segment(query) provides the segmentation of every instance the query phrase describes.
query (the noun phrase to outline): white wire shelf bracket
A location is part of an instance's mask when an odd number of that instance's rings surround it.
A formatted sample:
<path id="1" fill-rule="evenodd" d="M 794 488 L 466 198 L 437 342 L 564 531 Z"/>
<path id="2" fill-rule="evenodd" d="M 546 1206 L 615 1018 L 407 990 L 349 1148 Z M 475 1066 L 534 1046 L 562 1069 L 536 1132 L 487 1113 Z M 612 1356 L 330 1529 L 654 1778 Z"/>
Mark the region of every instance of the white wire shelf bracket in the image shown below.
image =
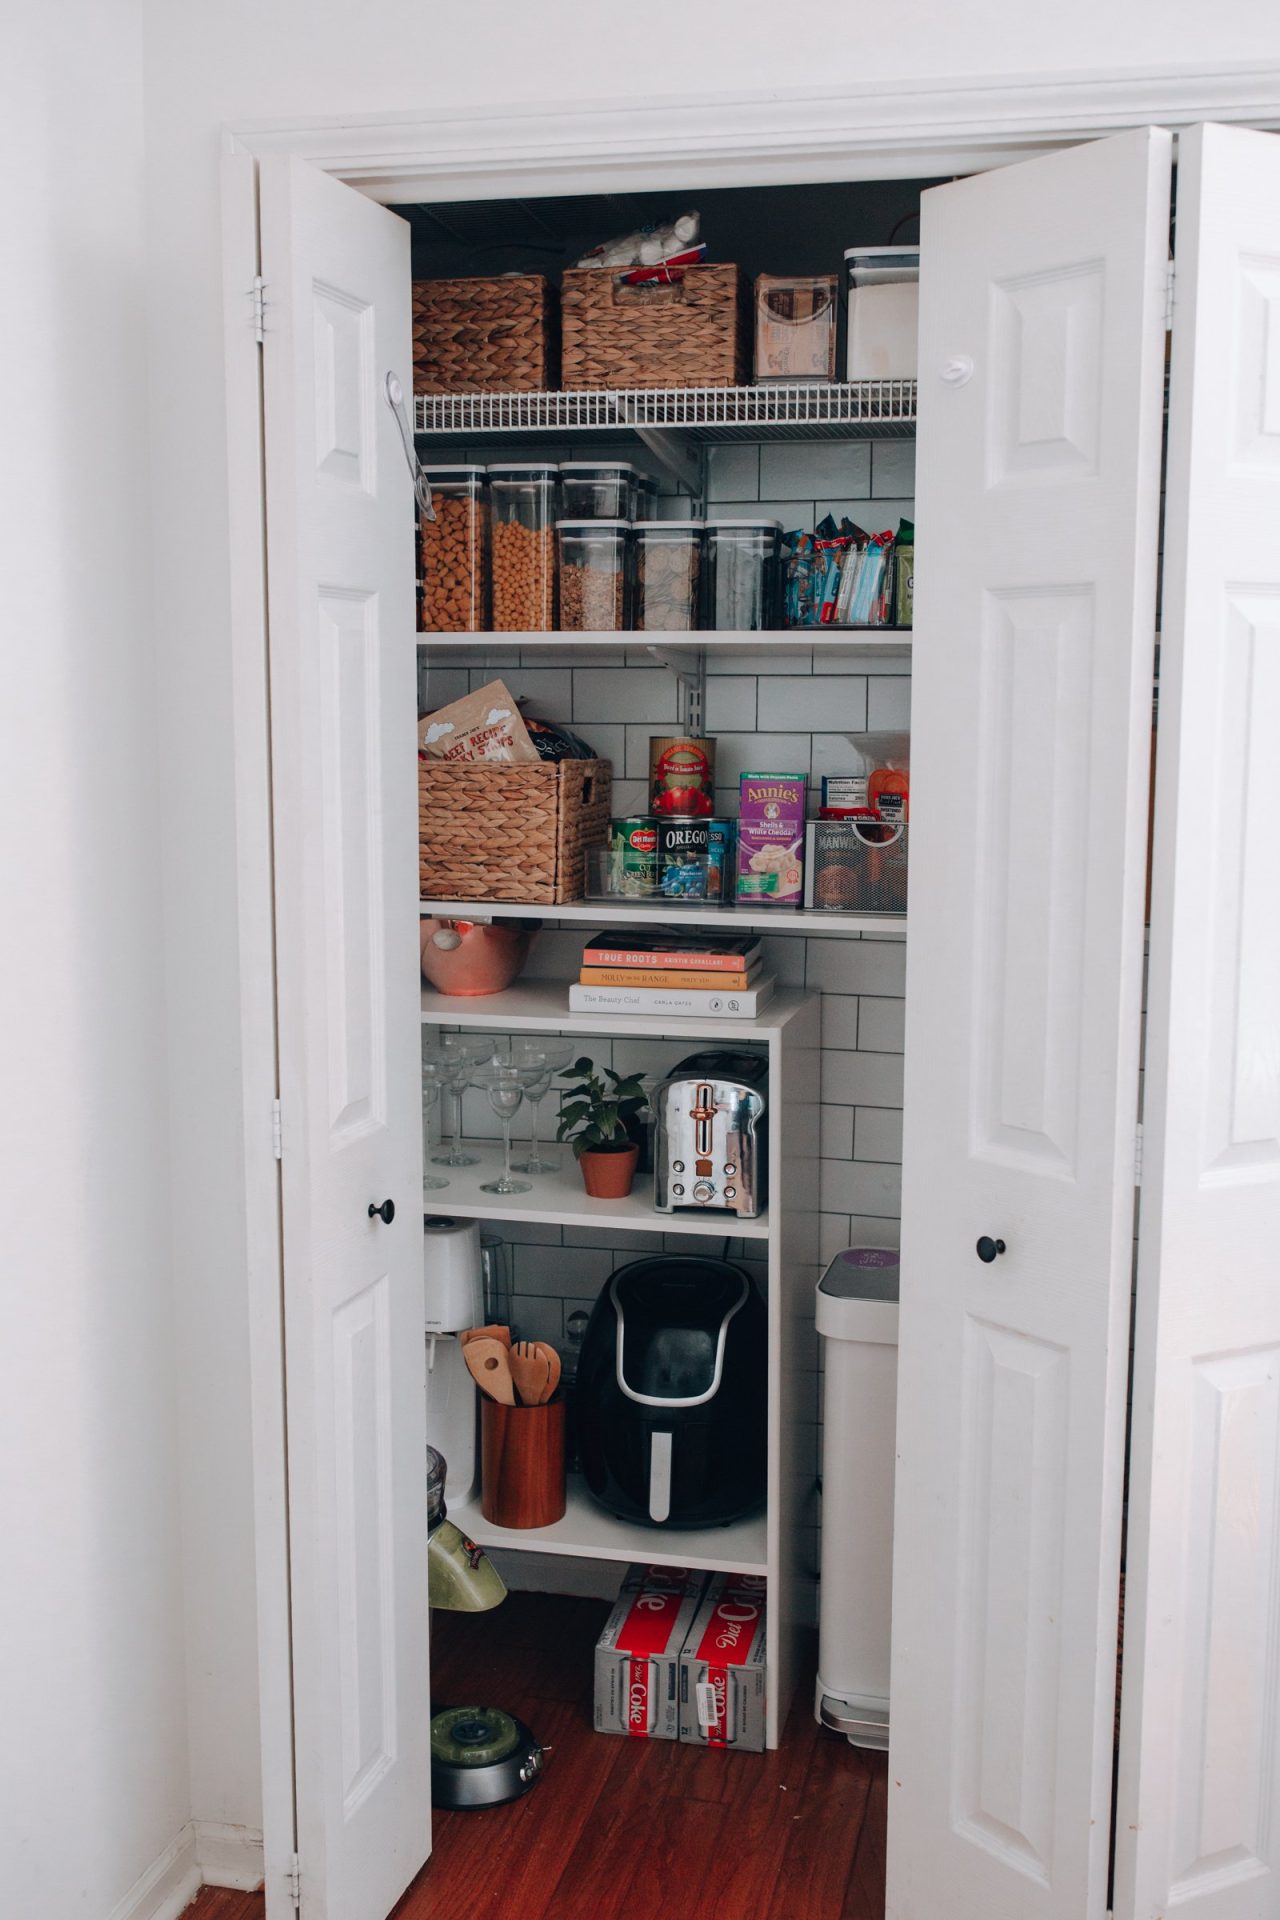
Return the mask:
<path id="1" fill-rule="evenodd" d="M 905 438 L 915 433 L 916 381 L 900 379 L 854 382 L 781 382 L 748 386 L 418 395 L 414 403 L 415 433 L 431 438 L 464 439 L 487 435 L 572 435 L 669 429 L 696 445 L 758 438 Z"/>

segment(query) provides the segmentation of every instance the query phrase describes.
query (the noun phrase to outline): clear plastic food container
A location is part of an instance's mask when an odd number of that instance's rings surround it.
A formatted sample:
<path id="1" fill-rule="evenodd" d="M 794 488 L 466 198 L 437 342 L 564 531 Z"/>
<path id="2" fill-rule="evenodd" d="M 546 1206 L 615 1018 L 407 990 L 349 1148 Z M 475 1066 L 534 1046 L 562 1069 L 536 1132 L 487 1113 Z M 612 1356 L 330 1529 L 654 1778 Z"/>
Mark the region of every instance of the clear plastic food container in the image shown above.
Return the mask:
<path id="1" fill-rule="evenodd" d="M 599 519 L 633 521 L 637 514 L 637 500 L 640 477 L 632 462 L 570 461 L 561 463 L 562 505 L 566 518 Z"/>
<path id="2" fill-rule="evenodd" d="M 686 631 L 699 627 L 704 521 L 639 521 L 634 527 L 635 555 L 634 626 L 640 631 Z"/>
<path id="3" fill-rule="evenodd" d="M 558 525 L 560 568 L 560 601 L 561 629 L 568 631 L 613 631 L 626 629 L 629 623 L 632 529 L 628 520 L 580 518 L 562 520 Z"/>
<path id="4" fill-rule="evenodd" d="M 421 630 L 429 632 L 487 631 L 490 625 L 489 592 L 490 504 L 487 468 L 482 465 L 453 465 L 428 468 L 426 473 L 436 517 L 420 519 L 422 560 Z"/>
<path id="5" fill-rule="evenodd" d="M 706 535 L 708 627 L 718 630 L 769 630 L 781 624 L 780 591 L 780 523 L 773 519 L 755 518 L 707 522 Z"/>
<path id="6" fill-rule="evenodd" d="M 848 309 L 846 377 L 851 380 L 917 377 L 919 246 L 888 246 L 880 248 L 852 248 L 845 251 Z"/>
<path id="7" fill-rule="evenodd" d="M 555 527 L 560 515 L 560 479 L 558 466 L 545 461 L 488 466 L 492 517 L 492 618 L 494 631 L 548 631 L 556 626 L 557 550 Z"/>
<path id="8" fill-rule="evenodd" d="M 653 475 L 638 471 L 636 475 L 636 504 L 633 516 L 634 520 L 644 520 L 657 519 L 659 515 L 658 503 L 660 492 L 659 480 Z"/>

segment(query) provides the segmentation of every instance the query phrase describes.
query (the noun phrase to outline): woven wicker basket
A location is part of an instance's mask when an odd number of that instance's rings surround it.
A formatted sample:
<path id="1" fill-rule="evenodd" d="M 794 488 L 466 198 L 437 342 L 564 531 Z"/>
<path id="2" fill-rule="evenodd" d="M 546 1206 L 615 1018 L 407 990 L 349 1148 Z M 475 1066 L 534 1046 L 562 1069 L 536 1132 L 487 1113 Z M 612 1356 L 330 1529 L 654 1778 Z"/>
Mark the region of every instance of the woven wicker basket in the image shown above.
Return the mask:
<path id="1" fill-rule="evenodd" d="M 455 763 L 419 759 L 421 897 L 425 900 L 465 900 L 549 904 L 582 898 L 584 887 L 584 853 L 607 839 L 611 807 L 612 770 L 609 762 L 577 760 L 532 764 Z"/>
<path id="2" fill-rule="evenodd" d="M 600 269 L 571 269 L 564 272 L 561 291 L 562 383 L 565 389 L 740 385 L 747 375 L 750 321 L 746 286 L 736 265 L 721 264 L 688 267 L 681 281 L 668 285 L 625 286 L 617 275 Z"/>
<path id="3" fill-rule="evenodd" d="M 554 382 L 554 317 L 551 292 L 544 275 L 514 276 L 415 281 L 413 291 L 414 391 L 423 394 L 544 390 Z"/>

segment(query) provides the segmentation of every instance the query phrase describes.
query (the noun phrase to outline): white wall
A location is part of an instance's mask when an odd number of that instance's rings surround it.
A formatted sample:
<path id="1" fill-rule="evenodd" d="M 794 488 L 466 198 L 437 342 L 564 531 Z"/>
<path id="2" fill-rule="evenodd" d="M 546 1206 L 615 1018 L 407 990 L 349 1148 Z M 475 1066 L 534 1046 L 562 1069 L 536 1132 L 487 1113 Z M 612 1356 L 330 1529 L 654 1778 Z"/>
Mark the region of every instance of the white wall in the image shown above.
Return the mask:
<path id="1" fill-rule="evenodd" d="M 198 1818 L 258 1820 L 246 1325 L 241 1211 L 232 772 L 218 182 L 218 127 L 236 121 L 555 101 L 590 104 L 720 88 L 728 92 L 1025 74 L 1053 77 L 1096 65 L 1207 68 L 1271 56 L 1274 24 L 1259 0 L 1224 0 L 1210 12 L 1196 0 L 1081 0 L 1067 17 L 1011 0 L 902 0 L 889 11 L 839 9 L 828 0 L 648 0 L 607 0 L 589 9 L 578 0 L 479 0 L 445 7 L 435 0 L 208 0 L 200 7 L 145 0 L 157 603 L 165 777 L 163 810 L 175 1125 L 173 1139 L 185 1475 L 199 1497 L 188 1531 L 187 1598 L 190 1637 L 193 1797 Z"/>
<path id="2" fill-rule="evenodd" d="M 149 613 L 141 0 L 63 0 L 58 8 L 7 9 L 0 142 L 2 245 L 0 568 L 5 616 L 0 689 L 0 980 L 0 1166 L 4 1310 L 0 1357 L 0 1696 L 4 1704 L 0 1792 L 4 1911 L 30 1920 L 104 1920 L 188 1820 L 182 1592 L 167 1204 L 167 1082 L 161 954 L 155 664 Z"/>

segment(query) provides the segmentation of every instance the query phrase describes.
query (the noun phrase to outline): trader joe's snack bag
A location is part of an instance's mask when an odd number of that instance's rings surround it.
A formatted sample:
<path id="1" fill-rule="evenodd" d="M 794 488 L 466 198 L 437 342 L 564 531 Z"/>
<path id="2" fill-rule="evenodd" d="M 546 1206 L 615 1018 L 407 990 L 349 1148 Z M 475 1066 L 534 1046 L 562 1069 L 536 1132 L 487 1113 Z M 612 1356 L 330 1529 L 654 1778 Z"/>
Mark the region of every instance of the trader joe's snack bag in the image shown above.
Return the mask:
<path id="1" fill-rule="evenodd" d="M 496 680 L 425 717 L 419 722 L 419 748 L 421 757 L 460 762 L 487 760 L 503 763 L 535 763 L 540 757 L 512 695 L 502 681 Z"/>

